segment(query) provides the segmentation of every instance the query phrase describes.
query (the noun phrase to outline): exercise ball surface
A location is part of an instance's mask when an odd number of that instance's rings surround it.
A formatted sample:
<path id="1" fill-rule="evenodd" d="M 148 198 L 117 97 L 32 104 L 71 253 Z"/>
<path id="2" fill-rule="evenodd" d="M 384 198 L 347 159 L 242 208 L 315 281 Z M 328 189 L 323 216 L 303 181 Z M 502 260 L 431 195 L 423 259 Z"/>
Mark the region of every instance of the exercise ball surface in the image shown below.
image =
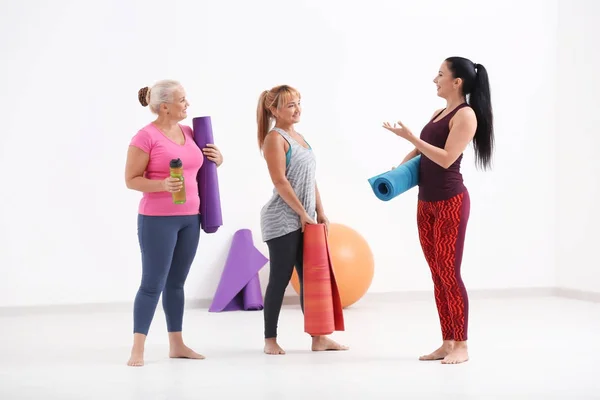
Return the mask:
<path id="1" fill-rule="evenodd" d="M 340 295 L 342 306 L 345 308 L 355 303 L 364 296 L 371 284 L 374 274 L 374 258 L 371 249 L 364 237 L 352 228 L 342 224 L 330 223 L 329 227 L 328 242 L 332 265 Z M 299 281 L 295 268 L 290 283 L 297 294 L 299 294 Z"/>

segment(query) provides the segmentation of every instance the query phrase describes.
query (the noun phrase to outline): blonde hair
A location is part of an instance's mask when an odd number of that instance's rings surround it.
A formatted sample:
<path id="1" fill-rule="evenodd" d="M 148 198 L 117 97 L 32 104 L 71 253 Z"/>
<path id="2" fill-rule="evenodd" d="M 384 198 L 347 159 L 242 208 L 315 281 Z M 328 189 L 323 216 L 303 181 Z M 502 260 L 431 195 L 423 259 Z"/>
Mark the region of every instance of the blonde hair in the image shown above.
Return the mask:
<path id="1" fill-rule="evenodd" d="M 138 92 L 138 99 L 143 107 L 149 106 L 152 113 L 158 114 L 160 105 L 164 103 L 169 103 L 173 101 L 173 92 L 182 86 L 177 80 L 162 80 L 155 83 L 151 88 L 147 87 L 141 88 Z"/>
<path id="2" fill-rule="evenodd" d="M 257 120 L 258 130 L 257 134 L 259 149 L 262 149 L 265 139 L 270 130 L 272 121 L 275 117 L 272 112 L 273 108 L 279 109 L 290 101 L 295 96 L 300 99 L 300 93 L 294 88 L 287 85 L 280 85 L 264 91 L 260 95 L 257 108 Z"/>

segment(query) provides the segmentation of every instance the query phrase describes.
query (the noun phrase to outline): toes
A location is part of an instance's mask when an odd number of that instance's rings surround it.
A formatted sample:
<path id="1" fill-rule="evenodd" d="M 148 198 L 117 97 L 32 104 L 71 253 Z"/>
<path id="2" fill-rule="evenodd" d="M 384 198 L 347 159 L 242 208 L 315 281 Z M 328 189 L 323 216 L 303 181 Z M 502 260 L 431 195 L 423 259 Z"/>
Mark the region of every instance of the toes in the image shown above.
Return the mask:
<path id="1" fill-rule="evenodd" d="M 444 357 L 446 356 L 433 353 L 431 354 L 423 355 L 418 359 L 421 360 L 425 361 L 442 360 L 446 358 Z"/>
<path id="2" fill-rule="evenodd" d="M 283 349 L 279 348 L 265 348 L 264 350 L 265 354 L 272 355 L 284 355 L 285 353 L 285 351 Z"/>
<path id="3" fill-rule="evenodd" d="M 129 360 L 128 362 L 127 360 L 127 365 L 131 367 L 140 367 L 145 364 L 143 360 Z"/>
<path id="4" fill-rule="evenodd" d="M 447 358 L 449 357 L 445 358 L 440 362 L 443 364 L 458 364 L 462 362 L 461 359 L 454 357 Z"/>
<path id="5" fill-rule="evenodd" d="M 138 366 L 143 366 L 143 361 L 130 361 L 126 364 L 129 366 L 137 367 Z"/>

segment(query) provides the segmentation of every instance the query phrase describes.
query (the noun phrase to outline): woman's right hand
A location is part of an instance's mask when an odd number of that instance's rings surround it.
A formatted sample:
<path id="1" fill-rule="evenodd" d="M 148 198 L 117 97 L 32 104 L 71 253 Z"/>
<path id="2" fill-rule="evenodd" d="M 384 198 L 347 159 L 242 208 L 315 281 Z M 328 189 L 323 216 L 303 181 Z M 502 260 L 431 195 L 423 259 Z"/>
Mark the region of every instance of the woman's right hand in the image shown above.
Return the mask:
<path id="1" fill-rule="evenodd" d="M 316 224 L 316 221 L 313 219 L 305 212 L 301 217 L 301 222 L 302 232 L 304 232 L 305 225 L 308 224 Z"/>
<path id="2" fill-rule="evenodd" d="M 183 185 L 183 181 L 177 178 L 171 177 L 170 176 L 168 177 L 162 181 L 162 185 L 164 190 L 171 193 L 180 191 L 182 189 Z"/>

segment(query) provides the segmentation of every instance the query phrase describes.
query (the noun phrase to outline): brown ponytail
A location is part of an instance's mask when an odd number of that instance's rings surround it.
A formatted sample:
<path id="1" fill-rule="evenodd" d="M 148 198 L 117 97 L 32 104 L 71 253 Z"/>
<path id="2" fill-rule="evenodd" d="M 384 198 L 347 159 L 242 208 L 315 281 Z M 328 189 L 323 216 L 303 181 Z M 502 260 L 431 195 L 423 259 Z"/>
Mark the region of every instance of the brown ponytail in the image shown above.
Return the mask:
<path id="1" fill-rule="evenodd" d="M 268 95 L 268 91 L 266 90 L 261 93 L 259 98 L 257 110 L 258 140 L 259 149 L 262 149 L 263 144 L 266 137 L 269 131 L 271 120 L 271 113 L 269 109 L 265 106 L 266 98 Z"/>
<path id="2" fill-rule="evenodd" d="M 272 111 L 283 106 L 295 96 L 300 100 L 300 95 L 297 90 L 287 85 L 281 85 L 262 92 L 259 98 L 257 109 L 257 134 L 259 149 L 262 149 L 265 139 L 271 128 L 272 119 L 275 119 Z"/>

